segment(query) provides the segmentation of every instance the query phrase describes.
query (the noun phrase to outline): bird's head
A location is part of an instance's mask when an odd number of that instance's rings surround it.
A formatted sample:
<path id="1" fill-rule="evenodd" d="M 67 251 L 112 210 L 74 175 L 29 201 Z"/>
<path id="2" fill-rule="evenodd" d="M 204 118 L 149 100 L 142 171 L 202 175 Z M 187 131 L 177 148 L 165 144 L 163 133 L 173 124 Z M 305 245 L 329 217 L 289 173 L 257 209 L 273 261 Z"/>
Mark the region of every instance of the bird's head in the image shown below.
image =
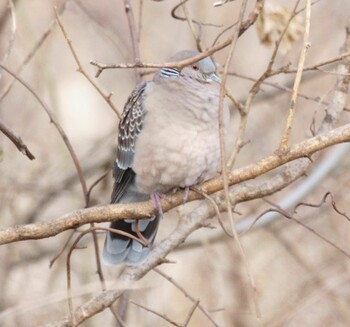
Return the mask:
<path id="1" fill-rule="evenodd" d="M 220 83 L 219 77 L 215 74 L 216 70 L 216 67 L 211 58 L 207 57 L 196 62 L 184 67 L 180 70 L 175 68 L 162 68 L 159 72 L 159 76 L 162 78 L 177 78 L 181 77 L 195 80 L 201 83 L 210 83 L 214 82 L 216 83 Z M 191 58 L 200 54 L 196 51 L 187 51 L 182 51 L 169 58 L 168 62 L 177 62 Z"/>

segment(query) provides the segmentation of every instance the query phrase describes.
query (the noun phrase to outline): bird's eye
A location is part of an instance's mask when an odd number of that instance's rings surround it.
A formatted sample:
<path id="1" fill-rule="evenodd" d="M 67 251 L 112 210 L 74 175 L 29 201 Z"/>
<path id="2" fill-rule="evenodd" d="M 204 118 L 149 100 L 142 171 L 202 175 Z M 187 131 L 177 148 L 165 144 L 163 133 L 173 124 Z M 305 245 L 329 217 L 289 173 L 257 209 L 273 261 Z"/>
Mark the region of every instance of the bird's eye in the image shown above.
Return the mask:
<path id="1" fill-rule="evenodd" d="M 196 65 L 192 65 L 192 69 L 196 71 L 200 70 L 198 69 L 200 68 Z"/>

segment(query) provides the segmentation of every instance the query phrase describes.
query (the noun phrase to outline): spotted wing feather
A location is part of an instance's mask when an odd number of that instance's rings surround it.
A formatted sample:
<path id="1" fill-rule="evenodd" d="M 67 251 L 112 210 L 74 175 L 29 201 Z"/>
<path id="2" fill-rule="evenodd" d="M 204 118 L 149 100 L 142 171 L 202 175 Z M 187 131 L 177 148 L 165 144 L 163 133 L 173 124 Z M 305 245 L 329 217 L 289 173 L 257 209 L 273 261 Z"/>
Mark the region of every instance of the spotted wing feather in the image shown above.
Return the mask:
<path id="1" fill-rule="evenodd" d="M 142 129 L 142 126 L 145 113 L 143 106 L 145 89 L 148 82 L 144 82 L 135 88 L 128 99 L 119 123 L 119 128 L 117 152 L 117 158 L 113 170 L 113 174 L 115 181 L 111 201 L 112 203 L 116 203 L 120 198 L 129 184 L 133 179 L 135 174 L 131 168 L 133 163 L 135 148 L 135 142 Z"/>

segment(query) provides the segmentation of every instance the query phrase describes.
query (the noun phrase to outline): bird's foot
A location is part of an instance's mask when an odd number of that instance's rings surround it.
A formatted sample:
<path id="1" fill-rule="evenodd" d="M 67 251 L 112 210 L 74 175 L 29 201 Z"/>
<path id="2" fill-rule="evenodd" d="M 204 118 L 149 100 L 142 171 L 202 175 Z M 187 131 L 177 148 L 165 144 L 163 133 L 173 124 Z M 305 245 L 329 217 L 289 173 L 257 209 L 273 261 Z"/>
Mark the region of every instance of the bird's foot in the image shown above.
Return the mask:
<path id="1" fill-rule="evenodd" d="M 151 194 L 151 198 L 154 208 L 157 209 L 160 216 L 163 216 L 163 210 L 160 199 L 161 199 L 162 195 L 161 193 L 155 192 Z"/>
<path id="2" fill-rule="evenodd" d="M 184 189 L 183 202 L 184 205 L 187 201 L 188 200 L 190 187 L 188 186 L 187 185 Z"/>

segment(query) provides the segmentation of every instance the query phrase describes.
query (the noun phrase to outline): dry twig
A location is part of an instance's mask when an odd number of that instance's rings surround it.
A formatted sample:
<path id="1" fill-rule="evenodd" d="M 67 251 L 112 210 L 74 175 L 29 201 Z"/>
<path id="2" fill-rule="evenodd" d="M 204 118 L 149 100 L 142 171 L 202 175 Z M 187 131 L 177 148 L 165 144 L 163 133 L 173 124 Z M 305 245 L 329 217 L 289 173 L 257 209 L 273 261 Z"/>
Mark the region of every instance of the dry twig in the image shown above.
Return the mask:
<path id="1" fill-rule="evenodd" d="M 154 268 L 153 270 L 163 277 L 176 287 L 178 289 L 189 299 L 190 299 L 195 305 L 197 301 L 182 287 L 171 277 L 167 275 L 163 272 L 158 269 L 159 268 Z M 208 310 L 203 307 L 200 303 L 198 303 L 198 307 L 202 312 L 210 321 L 214 326 L 219 327 L 218 323 L 213 319 Z"/>
<path id="2" fill-rule="evenodd" d="M 57 9 L 55 6 L 55 15 L 57 22 L 66 41 L 72 54 L 75 61 L 78 67 L 78 72 L 80 72 L 89 82 L 97 91 L 107 103 L 112 110 L 117 114 L 118 118 L 120 118 L 120 114 L 116 107 L 114 105 L 111 100 L 112 93 L 109 93 L 107 96 L 100 88 L 89 76 L 85 71 L 82 66 L 70 39 L 69 38 L 67 33 L 59 17 L 59 14 Z"/>
<path id="3" fill-rule="evenodd" d="M 300 55 L 297 72 L 295 79 L 291 100 L 287 122 L 284 133 L 281 140 L 279 148 L 280 151 L 285 151 L 288 145 L 289 136 L 292 128 L 292 124 L 294 119 L 295 113 L 296 100 L 300 83 L 301 81 L 306 54 L 307 51 L 310 46 L 308 39 L 309 39 L 310 22 L 311 14 L 311 0 L 306 0 L 306 9 L 305 13 L 306 13 L 305 23 L 304 40 L 303 47 Z"/>
<path id="4" fill-rule="evenodd" d="M 35 157 L 24 143 L 20 137 L 16 136 L 14 132 L 12 131 L 5 125 L 0 121 L 0 131 L 10 139 L 11 141 L 17 148 L 21 153 L 25 155 L 31 160 L 35 159 Z"/>
<path id="5" fill-rule="evenodd" d="M 134 62 L 139 62 L 140 60 L 139 41 L 140 43 L 139 35 L 136 29 L 136 25 L 133 12 L 132 5 L 130 0 L 124 0 L 124 6 L 128 21 L 128 22 L 131 38 L 133 52 Z M 137 84 L 138 84 L 142 81 L 141 76 L 139 69 L 135 68 L 135 79 Z"/>
<path id="6" fill-rule="evenodd" d="M 78 159 L 69 139 L 63 129 L 54 116 L 53 112 L 49 108 L 45 103 L 31 87 L 22 79 L 14 73 L 7 68 L 0 64 L 0 68 L 4 70 L 24 86 L 36 99 L 47 114 L 49 118 L 51 123 L 54 125 L 61 137 L 66 146 L 69 153 L 71 157 L 77 172 L 85 199 L 86 201 L 87 188 L 85 179 Z"/>
<path id="7" fill-rule="evenodd" d="M 53 30 L 56 23 L 55 19 L 42 35 L 38 41 L 35 44 L 22 62 L 17 69 L 16 72 L 17 76 L 22 71 L 24 67 L 28 64 L 38 51 L 45 42 Z M 5 98 L 11 89 L 13 85 L 13 84 L 16 80 L 14 77 L 13 79 L 4 89 L 4 90 L 0 96 L 0 102 Z M 58 10 L 60 13 L 64 12 L 68 0 L 64 0 L 62 4 L 60 6 Z"/>
<path id="8" fill-rule="evenodd" d="M 5 49 L 2 59 L 0 60 L 0 64 L 4 65 L 6 62 L 9 56 L 13 46 L 15 39 L 17 27 L 16 19 L 15 10 L 14 4 L 12 0 L 8 0 L 8 6 L 10 11 L 11 19 L 11 33 L 9 38 L 8 43 Z M 0 78 L 1 76 L 1 70 L 0 72 Z"/>

